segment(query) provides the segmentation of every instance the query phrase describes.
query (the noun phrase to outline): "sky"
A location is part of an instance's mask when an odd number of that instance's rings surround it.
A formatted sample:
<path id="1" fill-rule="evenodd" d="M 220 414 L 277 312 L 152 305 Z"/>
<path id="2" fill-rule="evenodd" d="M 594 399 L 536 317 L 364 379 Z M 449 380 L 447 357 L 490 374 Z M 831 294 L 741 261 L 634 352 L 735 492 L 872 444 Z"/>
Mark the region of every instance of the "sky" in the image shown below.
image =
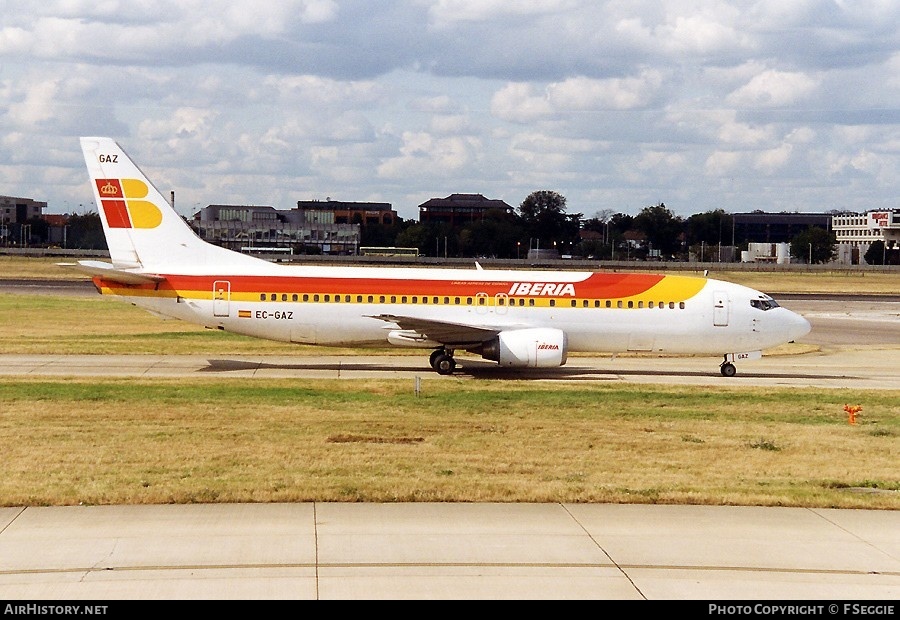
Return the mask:
<path id="1" fill-rule="evenodd" d="M 299 200 L 388 201 L 403 219 L 418 219 L 418 204 L 454 193 L 479 193 L 517 208 L 532 191 L 552 190 L 566 197 L 567 213 L 592 217 L 619 212 L 633 215 L 660 202 L 682 218 L 707 211 L 828 212 L 896 208 L 900 168 L 900 3 L 895 0 L 272 0 L 254 3 L 213 0 L 0 0 L 0 194 L 47 201 L 49 214 L 96 212 L 78 136 L 113 136 L 167 198 L 174 191 L 177 211 L 188 216 L 208 204 L 268 205 L 289 210 Z"/>

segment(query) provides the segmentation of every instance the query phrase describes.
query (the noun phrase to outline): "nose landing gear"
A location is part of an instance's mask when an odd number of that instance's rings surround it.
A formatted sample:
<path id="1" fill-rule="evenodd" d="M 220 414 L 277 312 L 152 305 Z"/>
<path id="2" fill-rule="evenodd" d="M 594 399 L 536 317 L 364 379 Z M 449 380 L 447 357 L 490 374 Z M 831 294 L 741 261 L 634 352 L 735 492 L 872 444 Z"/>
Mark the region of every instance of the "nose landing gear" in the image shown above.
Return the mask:
<path id="1" fill-rule="evenodd" d="M 720 371 L 723 376 L 727 377 L 731 377 L 735 376 L 736 372 L 736 368 L 734 364 L 728 360 L 727 354 L 724 361 L 720 365 Z"/>

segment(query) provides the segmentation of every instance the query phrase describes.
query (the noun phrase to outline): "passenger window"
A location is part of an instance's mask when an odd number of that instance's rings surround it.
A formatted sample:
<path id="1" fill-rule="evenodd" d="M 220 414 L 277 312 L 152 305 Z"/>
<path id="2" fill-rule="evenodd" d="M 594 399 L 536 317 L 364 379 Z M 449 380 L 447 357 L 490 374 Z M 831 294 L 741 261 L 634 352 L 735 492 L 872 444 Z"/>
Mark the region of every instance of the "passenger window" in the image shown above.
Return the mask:
<path id="1" fill-rule="evenodd" d="M 623 303 L 620 299 L 618 302 L 617 300 L 617 308 L 621 308 L 623 307 Z"/>
<path id="2" fill-rule="evenodd" d="M 298 295 L 296 294 L 292 294 L 292 300 L 293 302 L 297 302 L 298 300 Z"/>
<path id="3" fill-rule="evenodd" d="M 685 303 L 683 302 L 679 302 L 679 308 L 681 309 L 685 309 Z"/>
<path id="4" fill-rule="evenodd" d="M 372 303 L 374 300 L 374 296 L 370 295 L 367 297 L 368 303 Z"/>
<path id="5" fill-rule="evenodd" d="M 309 296 L 308 294 L 304 294 L 303 297 L 303 302 L 308 302 L 309 300 Z"/>
<path id="6" fill-rule="evenodd" d="M 379 303 L 385 303 L 385 296 L 381 295 L 383 296 L 379 296 Z"/>
<path id="7" fill-rule="evenodd" d="M 396 303 L 397 299 L 397 297 L 395 296 L 391 296 L 390 298 L 390 302 L 392 303 Z"/>
<path id="8" fill-rule="evenodd" d="M 315 302 L 319 302 L 320 298 L 319 294 L 314 294 L 313 297 L 313 301 Z"/>
<path id="9" fill-rule="evenodd" d="M 266 295 L 267 294 L 263 293 L 261 294 L 260 295 L 260 301 L 265 301 L 266 299 Z"/>
<path id="10" fill-rule="evenodd" d="M 363 296 L 359 295 L 358 294 L 356 299 L 357 303 L 362 303 L 363 299 Z"/>
<path id="11" fill-rule="evenodd" d="M 324 300 L 325 302 L 329 302 L 330 300 L 330 295 L 326 295 L 328 294 L 324 295 Z"/>
<path id="12" fill-rule="evenodd" d="M 535 304 L 535 300 L 532 298 L 531 297 L 528 301 L 528 305 L 530 306 L 534 306 Z"/>
<path id="13" fill-rule="evenodd" d="M 555 307 L 555 303 L 556 301 L 555 299 L 551 299 L 549 300 L 549 304 L 551 307 Z"/>
<path id="14" fill-rule="evenodd" d="M 572 299 L 570 303 L 571 307 L 577 307 L 577 300 Z M 584 301 L 585 305 L 587 304 L 586 300 L 585 302 Z"/>
<path id="15" fill-rule="evenodd" d="M 630 300 L 629 300 L 627 305 L 629 309 L 635 308 L 634 307 L 634 302 Z"/>
<path id="16" fill-rule="evenodd" d="M 612 307 L 611 300 L 606 300 L 605 306 L 607 307 L 605 308 L 610 308 Z"/>
<path id="17" fill-rule="evenodd" d="M 674 302 L 669 302 L 669 309 L 674 309 L 675 307 L 675 306 Z"/>
<path id="18" fill-rule="evenodd" d="M 270 294 L 270 301 L 276 301 L 277 297 L 277 295 L 275 294 Z"/>

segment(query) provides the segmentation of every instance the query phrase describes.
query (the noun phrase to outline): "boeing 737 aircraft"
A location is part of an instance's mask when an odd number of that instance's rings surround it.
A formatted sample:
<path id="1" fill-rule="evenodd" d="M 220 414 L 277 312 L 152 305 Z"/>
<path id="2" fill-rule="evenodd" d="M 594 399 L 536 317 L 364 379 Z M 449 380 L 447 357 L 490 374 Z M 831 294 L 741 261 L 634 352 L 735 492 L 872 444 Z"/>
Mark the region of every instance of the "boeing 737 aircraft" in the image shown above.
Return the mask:
<path id="1" fill-rule="evenodd" d="M 770 296 L 743 286 L 707 278 L 633 273 L 569 272 L 470 269 L 284 265 L 231 251 L 200 239 L 112 138 L 83 137 L 81 143 L 112 261 L 79 261 L 78 268 L 91 275 L 101 294 L 116 295 L 154 313 L 229 332 L 290 343 L 371 347 L 397 346 L 430 349 L 430 364 L 439 374 L 451 374 L 456 367 L 454 352 L 464 350 L 509 368 L 545 368 L 562 366 L 571 352 L 682 354 L 711 354 L 724 356 L 719 368 L 725 377 L 736 374 L 734 361 L 759 358 L 762 350 L 794 340 L 810 332 L 808 320 L 780 306 Z"/>

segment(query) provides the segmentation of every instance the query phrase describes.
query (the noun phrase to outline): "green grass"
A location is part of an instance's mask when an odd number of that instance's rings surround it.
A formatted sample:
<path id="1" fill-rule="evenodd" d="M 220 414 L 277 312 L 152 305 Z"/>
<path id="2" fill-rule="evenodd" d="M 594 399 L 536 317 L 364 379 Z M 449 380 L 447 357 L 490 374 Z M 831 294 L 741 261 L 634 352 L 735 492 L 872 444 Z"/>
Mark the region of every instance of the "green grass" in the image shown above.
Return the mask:
<path id="1" fill-rule="evenodd" d="M 692 388 L 671 386 L 548 385 L 525 381 L 471 382 L 436 377 L 424 380 L 418 397 L 413 386 L 387 380 L 337 381 L 182 379 L 136 380 L 0 380 L 0 443 L 5 449 L 0 468 L 0 505 L 20 505 L 284 501 L 639 502 L 877 508 L 900 509 L 896 446 L 900 428 L 900 391 L 765 389 L 722 389 L 708 392 L 699 400 Z M 862 403 L 866 414 L 862 424 L 849 425 L 842 407 L 847 402 Z M 853 492 L 861 486 L 879 493 Z"/>

